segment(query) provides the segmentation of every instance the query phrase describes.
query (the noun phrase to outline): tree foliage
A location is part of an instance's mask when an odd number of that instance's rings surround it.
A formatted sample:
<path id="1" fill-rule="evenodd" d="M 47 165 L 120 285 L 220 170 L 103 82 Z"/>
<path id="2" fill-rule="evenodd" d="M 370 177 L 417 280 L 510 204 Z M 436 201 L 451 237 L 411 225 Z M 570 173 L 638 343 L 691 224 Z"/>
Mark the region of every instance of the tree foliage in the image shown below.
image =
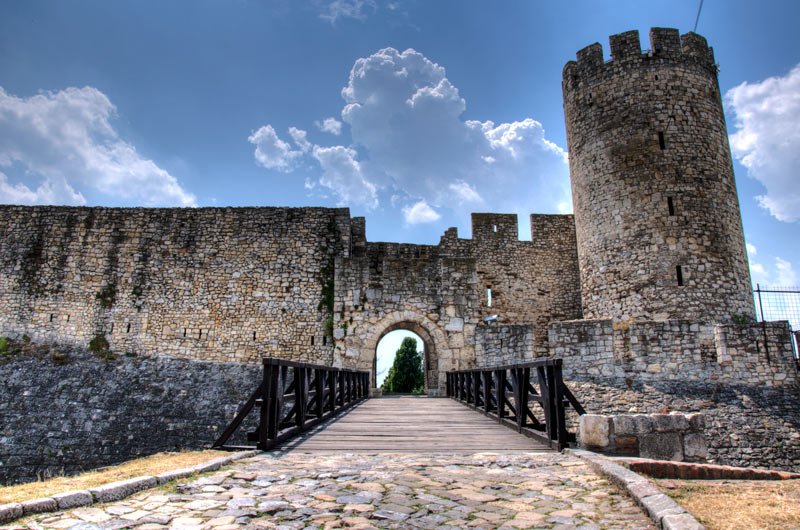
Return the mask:
<path id="1" fill-rule="evenodd" d="M 422 352 L 417 352 L 417 340 L 411 337 L 405 337 L 395 356 L 394 362 L 387 375 L 382 385 L 382 390 L 386 392 L 407 393 L 422 393 L 424 384 L 423 365 L 423 357 Z"/>

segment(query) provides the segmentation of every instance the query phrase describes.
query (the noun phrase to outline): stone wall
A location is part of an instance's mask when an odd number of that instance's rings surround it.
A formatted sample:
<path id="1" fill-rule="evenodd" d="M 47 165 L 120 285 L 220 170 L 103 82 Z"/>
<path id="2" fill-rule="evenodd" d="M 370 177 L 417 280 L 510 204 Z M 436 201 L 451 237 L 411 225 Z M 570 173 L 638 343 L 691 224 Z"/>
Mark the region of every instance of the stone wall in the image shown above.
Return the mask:
<path id="1" fill-rule="evenodd" d="M 548 354 L 547 325 L 552 321 L 580 317 L 580 298 L 573 219 L 568 215 L 531 215 L 532 241 L 519 241 L 516 214 L 472 214 L 472 239 L 460 239 L 455 228 L 448 229 L 437 246 L 366 242 L 354 234 L 352 254 L 336 260 L 336 296 L 334 307 L 335 364 L 366 370 L 373 369 L 376 345 L 382 336 L 396 329 L 407 329 L 417 332 L 425 342 L 426 360 L 426 383 L 429 393 L 442 393 L 445 385 L 444 371 L 486 365 L 485 352 L 496 350 L 499 344 L 480 344 L 494 333 L 477 332 L 486 317 L 495 315 L 498 326 L 527 326 L 526 336 L 507 357 L 529 358 Z"/>
<path id="2" fill-rule="evenodd" d="M 610 318 L 616 321 L 684 319 L 726 323 L 737 317 L 754 317 L 751 285 L 733 169 L 713 52 L 703 37 L 693 33 L 680 36 L 675 29 L 655 28 L 650 32 L 651 50 L 642 53 L 637 30 L 610 37 L 612 61 L 604 61 L 602 45 L 592 44 L 577 53 L 577 61 L 568 61 L 563 70 L 564 105 L 582 292 L 584 318 Z"/>
<path id="3" fill-rule="evenodd" d="M 459 239 L 455 228 L 447 230 L 439 245 L 366 242 L 364 218 L 351 219 L 347 209 L 283 208 L 128 209 L 0 206 L 0 296 L 6 303 L 0 310 L 0 336 L 21 337 L 24 333 L 37 341 L 84 347 L 96 336 L 106 336 L 112 352 L 251 363 L 266 355 L 321 364 L 370 369 L 374 362 L 376 342 L 387 332 L 401 327 L 421 329 L 428 353 L 426 376 L 430 390 L 444 388 L 443 370 L 475 366 L 475 329 L 487 315 L 497 314 L 499 324 L 533 324 L 532 348 L 539 356 L 547 353 L 547 324 L 553 320 L 580 317 L 580 299 L 573 218 L 565 215 L 531 215 L 532 241 L 518 241 L 516 215 L 473 214 L 473 239 Z M 492 290 L 491 305 L 486 292 Z"/>
<path id="4" fill-rule="evenodd" d="M 696 462 L 705 462 L 708 456 L 707 443 L 704 433 L 705 417 L 701 414 L 693 414 L 671 413 L 672 414 L 616 414 L 612 416 L 599 414 L 587 414 L 580 417 L 578 429 L 578 441 L 581 448 L 603 453 L 660 460 Z"/>
<path id="5" fill-rule="evenodd" d="M 4 355 L 0 366 L 0 484 L 21 482 L 49 476 L 74 473 L 162 451 L 202 448 L 211 445 L 260 382 L 261 369 L 259 365 L 182 360 L 165 357 L 144 358 L 123 356 L 113 360 L 102 360 L 85 351 L 41 349 L 33 352 Z M 241 432 L 234 443 L 245 443 Z"/>
<path id="6" fill-rule="evenodd" d="M 709 462 L 733 466 L 770 468 L 796 472 L 800 471 L 800 392 L 795 388 L 781 387 L 777 388 L 760 385 L 745 385 L 706 381 L 649 381 L 612 379 L 600 377 L 589 378 L 573 376 L 565 380 L 568 386 L 590 414 L 615 415 L 619 414 L 702 413 L 705 418 L 705 430 Z M 577 418 L 573 415 L 571 420 L 577 423 Z"/>
<path id="7" fill-rule="evenodd" d="M 686 321 L 614 323 L 610 320 L 583 320 L 554 323 L 549 327 L 551 355 L 564 359 L 564 377 L 607 377 L 640 381 L 704 381 L 800 388 L 800 383 L 789 323 L 784 321 L 743 325 L 716 325 Z"/>
<path id="8" fill-rule="evenodd" d="M 95 335 L 106 335 L 113 351 L 124 353 L 160 354 L 187 358 L 253 362 L 265 355 L 330 364 L 334 345 L 323 340 L 331 309 L 324 304 L 325 290 L 332 282 L 334 256 L 349 254 L 350 220 L 347 209 L 283 208 L 128 209 L 0 206 L 0 299 L 4 301 L 0 314 L 0 335 L 19 336 L 24 333 L 38 341 L 50 341 L 85 347 Z"/>
<path id="9" fill-rule="evenodd" d="M 533 328 L 529 325 L 499 325 L 490 324 L 476 326 L 476 368 L 493 367 L 527 362 L 533 360 Z"/>

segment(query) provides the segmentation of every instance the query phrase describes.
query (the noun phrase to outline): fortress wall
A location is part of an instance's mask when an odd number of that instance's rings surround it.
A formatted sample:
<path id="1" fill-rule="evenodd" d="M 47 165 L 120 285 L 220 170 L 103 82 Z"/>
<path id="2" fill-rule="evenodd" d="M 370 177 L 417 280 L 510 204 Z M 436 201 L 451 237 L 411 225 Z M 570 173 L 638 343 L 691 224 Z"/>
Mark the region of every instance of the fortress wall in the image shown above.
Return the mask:
<path id="1" fill-rule="evenodd" d="M 766 468 L 800 472 L 800 395 L 795 388 L 739 384 L 732 382 L 673 380 L 653 380 L 643 381 L 637 378 L 629 385 L 619 379 L 573 376 L 565 380 L 567 385 L 590 414 L 662 413 L 666 411 L 704 414 L 709 456 L 714 463 L 736 466 Z"/>
<path id="2" fill-rule="evenodd" d="M 480 368 L 501 366 L 526 362 L 533 360 L 533 349 L 534 338 L 532 325 L 497 325 L 493 324 L 476 326 L 476 367 Z"/>
<path id="3" fill-rule="evenodd" d="M 486 316 L 497 315 L 499 326 L 522 325 L 528 330 L 519 348 L 505 357 L 529 358 L 534 355 L 547 355 L 547 327 L 552 320 L 580 318 L 580 295 L 573 218 L 568 215 L 532 215 L 533 241 L 519 241 L 516 214 L 473 214 L 473 239 L 460 239 L 455 228 L 448 229 L 437 246 L 366 242 L 362 249 L 355 243 L 350 257 L 338 259 L 336 263 L 336 302 L 334 308 L 335 359 L 343 366 L 371 369 L 374 356 L 373 342 L 391 326 L 403 327 L 403 321 L 441 332 L 442 340 L 436 346 L 436 360 L 428 369 L 429 383 L 437 381 L 441 391 L 444 387 L 444 371 L 487 364 L 484 355 L 491 350 L 490 358 L 497 357 L 494 333 L 477 333 Z M 488 288 L 492 293 L 491 306 L 488 299 Z"/>
<path id="4" fill-rule="evenodd" d="M 0 206 L 0 298 L 4 303 L 0 313 L 0 335 L 20 336 L 26 334 L 38 342 L 56 342 L 85 347 L 98 333 L 106 336 L 113 351 L 226 361 L 252 362 L 266 355 L 330 364 L 333 346 L 322 342 L 329 311 L 320 305 L 324 286 L 331 283 L 334 255 L 350 253 L 349 211 L 345 209 L 293 208 L 130 209 Z"/>
<path id="5" fill-rule="evenodd" d="M 754 316 L 751 285 L 733 169 L 713 52 L 702 37 L 692 33 L 681 36 L 674 29 L 652 28 L 650 51 L 642 52 L 636 30 L 610 37 L 612 61 L 604 61 L 601 44 L 593 44 L 578 52 L 577 60 L 566 63 L 563 73 L 564 106 L 585 318 L 610 318 L 616 321 L 688 319 L 728 323 L 742 316 Z"/>
<path id="6" fill-rule="evenodd" d="M 480 317 L 497 315 L 499 324 L 532 324 L 534 328 L 534 351 L 536 356 L 548 356 L 547 327 L 553 321 L 577 319 L 581 317 L 581 301 L 574 219 L 572 215 L 551 215 L 535 214 L 530 216 L 532 239 L 528 241 L 519 241 L 517 218 L 515 214 L 472 213 L 472 239 L 458 239 L 454 228 L 446 233 L 440 244 L 442 255 L 469 255 L 475 260 L 476 283 L 475 289 L 480 305 L 477 309 Z M 488 292 L 491 288 L 491 306 L 488 305 Z"/>
<path id="7" fill-rule="evenodd" d="M 44 351 L 4 356 L 0 365 L 0 459 L 0 484 L 30 481 L 42 477 L 74 473 L 164 451 L 204 448 L 214 441 L 261 381 L 261 365 L 182 360 L 163 357 L 143 358 L 123 356 L 108 362 L 78 349 Z M 245 443 L 242 432 L 233 443 Z M 244 432 L 253 426 L 243 425 Z"/>
<path id="8" fill-rule="evenodd" d="M 713 383 L 720 382 L 794 388 L 800 387 L 800 379 L 793 350 L 788 322 L 783 321 L 760 324 L 736 325 L 716 325 L 685 321 L 651 322 L 638 322 L 627 325 L 613 323 L 609 320 L 585 320 L 554 323 L 549 328 L 551 353 L 555 356 L 563 358 L 565 377 L 602 377 L 644 382 L 661 381 L 693 381 Z"/>

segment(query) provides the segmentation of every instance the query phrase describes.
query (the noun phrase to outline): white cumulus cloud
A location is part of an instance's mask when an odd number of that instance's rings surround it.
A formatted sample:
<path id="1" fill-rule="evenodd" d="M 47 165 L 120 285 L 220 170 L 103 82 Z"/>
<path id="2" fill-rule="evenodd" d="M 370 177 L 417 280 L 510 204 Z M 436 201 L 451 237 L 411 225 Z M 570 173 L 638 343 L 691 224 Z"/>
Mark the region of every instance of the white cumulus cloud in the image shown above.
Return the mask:
<path id="1" fill-rule="evenodd" d="M 342 119 L 350 125 L 353 141 L 363 148 L 370 161 L 371 178 L 381 186 L 393 185 L 411 195 L 420 196 L 430 203 L 445 204 L 452 193 L 451 183 L 461 183 L 459 190 L 466 191 L 465 185 L 490 208 L 509 211 L 555 211 L 559 202 L 569 201 L 569 186 L 566 153 L 554 143 L 546 139 L 542 125 L 530 117 L 506 124 L 462 119 L 467 103 L 448 79 L 444 68 L 413 49 L 400 52 L 390 47 L 356 61 L 342 94 L 346 104 L 342 112 Z"/>
<path id="2" fill-rule="evenodd" d="M 369 13 L 374 12 L 376 8 L 376 4 L 374 0 L 333 0 L 335 1 L 326 2 L 319 17 L 335 25 L 339 19 L 348 18 L 359 20 L 365 20 Z"/>
<path id="3" fill-rule="evenodd" d="M 329 133 L 337 136 L 341 134 L 342 126 L 342 122 L 333 117 L 329 117 L 320 122 L 318 121 L 314 123 L 320 131 Z"/>
<path id="4" fill-rule="evenodd" d="M 725 96 L 725 105 L 733 114 L 733 123 L 736 131 L 729 136 L 733 154 L 747 169 L 749 174 L 761 182 L 766 189 L 766 193 L 757 197 L 758 203 L 779 220 L 791 223 L 800 219 L 800 188 L 797 184 L 800 171 L 800 75 L 800 65 L 796 65 L 786 76 L 772 77 L 757 83 L 743 83 L 729 90 Z"/>
<path id="5" fill-rule="evenodd" d="M 110 123 L 117 110 L 107 96 L 93 87 L 76 88 L 72 87 L 57 92 L 43 92 L 27 98 L 12 96 L 0 87 L 0 168 L 6 168 L 6 173 L 0 175 L 0 201 L 30 204 L 86 204 L 80 189 L 92 189 L 110 197 L 124 199 L 146 206 L 196 206 L 196 198 L 179 184 L 175 177 L 152 161 L 141 156 L 133 145 L 121 139 Z M 8 168 L 21 168 L 27 180 L 36 179 L 39 183 L 9 182 Z"/>
<path id="6" fill-rule="evenodd" d="M 776 279 L 777 285 L 786 287 L 797 286 L 797 275 L 792 265 L 792 263 L 784 259 L 777 257 L 775 260 L 775 266 L 777 273 L 777 277 Z"/>
<path id="7" fill-rule="evenodd" d="M 286 172 L 292 170 L 297 159 L 303 155 L 303 149 L 293 150 L 289 143 L 280 139 L 274 129 L 271 125 L 266 125 L 261 127 L 248 137 L 248 141 L 256 146 L 254 153 L 257 163 L 268 169 L 274 169 Z"/>
<path id="8" fill-rule="evenodd" d="M 352 145 L 307 147 L 305 134 L 290 133 L 298 149 L 281 140 L 270 125 L 263 126 L 249 140 L 257 145 L 256 162 L 263 166 L 290 172 L 304 152 L 308 152 L 320 165 L 323 174 L 317 179 L 308 180 L 306 187 L 318 192 L 325 188 L 335 195 L 339 203 L 374 209 L 378 207 L 381 190 L 388 196 L 413 197 L 417 203 L 402 210 L 409 224 L 436 221 L 442 216 L 429 205 L 436 204 L 458 215 L 464 215 L 477 205 L 490 210 L 520 213 L 569 211 L 570 195 L 566 152 L 547 138 L 541 123 L 529 117 L 506 123 L 463 119 L 467 102 L 446 76 L 446 70 L 412 48 L 401 52 L 387 48 L 357 60 L 351 70 L 348 82 L 341 92 L 345 104 L 340 114 L 349 127 Z M 343 124 L 333 117 L 315 123 L 320 130 L 339 135 Z M 398 201 L 389 201 L 392 208 L 399 207 Z"/>
<path id="9" fill-rule="evenodd" d="M 356 152 L 352 149 L 341 146 L 325 147 L 314 146 L 313 155 L 322 168 L 323 173 L 319 180 L 319 184 L 333 191 L 338 196 L 340 205 L 358 204 L 370 210 L 378 206 L 377 188 L 363 174 L 361 163 L 356 158 Z"/>
<path id="10" fill-rule="evenodd" d="M 303 153 L 307 152 L 311 149 L 312 145 L 307 139 L 307 132 L 303 130 L 299 129 L 295 127 L 290 127 L 288 131 L 294 142 L 300 149 Z"/>
<path id="11" fill-rule="evenodd" d="M 423 200 L 421 200 L 412 205 L 404 207 L 402 209 L 405 221 L 409 224 L 417 224 L 434 222 L 440 219 L 442 216 Z"/>
<path id="12" fill-rule="evenodd" d="M 450 190 L 460 202 L 479 203 L 483 201 L 480 195 L 469 183 L 462 181 L 451 182 L 448 186 Z"/>

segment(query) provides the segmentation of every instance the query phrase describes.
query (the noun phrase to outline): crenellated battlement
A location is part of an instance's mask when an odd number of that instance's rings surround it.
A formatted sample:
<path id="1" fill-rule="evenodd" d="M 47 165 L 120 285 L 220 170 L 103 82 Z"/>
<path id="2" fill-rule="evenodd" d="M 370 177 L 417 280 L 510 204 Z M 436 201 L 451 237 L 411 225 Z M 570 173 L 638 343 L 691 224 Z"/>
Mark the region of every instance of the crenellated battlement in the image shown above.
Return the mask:
<path id="1" fill-rule="evenodd" d="M 482 213 L 472 213 L 471 217 L 472 227 L 472 239 L 486 241 L 518 241 L 518 220 L 516 214 Z"/>
<path id="2" fill-rule="evenodd" d="M 688 318 L 725 322 L 734 314 L 754 314 L 737 197 L 713 52 L 703 36 L 670 28 L 652 28 L 649 33 L 650 49 L 643 52 L 637 30 L 610 36 L 611 59 L 605 62 L 602 45 L 595 43 L 577 52 L 577 60 L 566 63 L 563 80 L 564 106 L 584 317 L 610 317 L 616 320 Z M 690 175 L 716 176 L 688 181 Z M 712 209 L 708 197 L 715 197 Z"/>
<path id="3" fill-rule="evenodd" d="M 662 62 L 678 62 L 683 61 L 689 64 L 696 64 L 716 70 L 713 49 L 709 47 L 705 38 L 693 32 L 680 35 L 676 28 L 652 28 L 649 33 L 650 49 L 643 51 L 641 47 L 639 32 L 635 30 L 620 33 L 609 37 L 611 57 L 610 61 L 604 61 L 602 44 L 594 43 L 578 51 L 576 55 L 576 61 L 570 61 L 564 66 L 563 75 L 565 87 L 570 87 L 582 78 L 591 78 L 622 67 L 636 67 L 655 64 Z"/>

